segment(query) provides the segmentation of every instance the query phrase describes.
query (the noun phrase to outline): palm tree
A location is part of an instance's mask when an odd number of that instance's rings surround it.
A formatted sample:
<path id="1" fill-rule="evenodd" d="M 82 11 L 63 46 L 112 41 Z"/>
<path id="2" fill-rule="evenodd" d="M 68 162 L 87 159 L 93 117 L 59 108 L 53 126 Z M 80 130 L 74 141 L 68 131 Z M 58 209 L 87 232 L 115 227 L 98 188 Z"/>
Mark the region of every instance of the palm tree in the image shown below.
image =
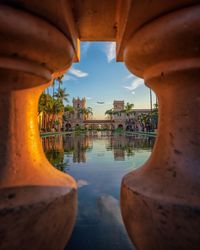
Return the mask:
<path id="1" fill-rule="evenodd" d="M 113 109 L 110 109 L 106 111 L 105 114 L 106 116 L 107 114 L 110 118 L 111 121 L 113 114 L 114 114 Z"/>
<path id="2" fill-rule="evenodd" d="M 57 124 L 58 126 L 59 120 L 59 116 L 58 118 L 59 113 L 61 115 L 63 115 L 64 111 L 64 106 L 61 100 L 59 99 L 55 99 L 57 100 L 53 100 L 53 103 L 51 109 L 52 118 L 51 121 L 50 129 L 52 129 L 53 126 Z"/>
<path id="3" fill-rule="evenodd" d="M 86 118 L 87 120 L 89 116 L 89 115 L 93 115 L 93 112 L 91 107 L 87 107 L 85 112 Z"/>
<path id="4" fill-rule="evenodd" d="M 157 129 L 158 123 L 158 104 L 156 103 L 155 102 L 154 107 L 152 111 L 152 116 L 151 114 L 153 128 L 156 129 Z"/>
<path id="5" fill-rule="evenodd" d="M 58 86 L 59 90 L 62 84 L 62 78 L 65 76 L 63 75 L 57 78 L 57 79 L 59 87 Z"/>
<path id="6" fill-rule="evenodd" d="M 133 108 L 134 108 L 134 104 L 127 102 L 126 106 L 125 106 L 123 111 L 121 112 L 123 112 L 128 116 L 133 113 L 134 113 Z"/>
<path id="7" fill-rule="evenodd" d="M 85 121 L 89 116 L 90 115 L 92 115 L 93 114 L 92 109 L 91 107 L 86 107 L 88 108 L 79 108 L 78 110 L 79 114 L 82 114 L 84 118 Z"/>
<path id="8" fill-rule="evenodd" d="M 58 88 L 56 93 L 54 94 L 54 98 L 55 97 L 60 100 L 61 100 L 62 104 L 64 102 L 62 101 L 69 102 L 68 98 L 66 98 L 70 95 L 67 93 L 66 92 L 66 88 L 60 89 L 62 88 Z"/>
<path id="9" fill-rule="evenodd" d="M 53 94 L 52 96 L 54 99 L 55 89 L 55 83 L 56 79 L 53 79 L 52 86 L 53 90 Z"/>
<path id="10" fill-rule="evenodd" d="M 39 125 L 46 131 L 48 127 L 49 120 L 49 116 L 51 112 L 52 104 L 53 99 L 52 98 L 49 94 L 42 93 L 42 95 L 40 97 L 38 107 L 38 117 L 42 112 L 42 124 Z"/>
<path id="11" fill-rule="evenodd" d="M 74 113 L 74 109 L 73 106 L 67 105 L 64 107 L 64 110 L 65 112 Z"/>
<path id="12" fill-rule="evenodd" d="M 152 114 L 152 91 L 150 87 L 150 108 Z"/>
<path id="13" fill-rule="evenodd" d="M 68 105 L 64 107 L 64 111 L 65 113 L 63 117 L 63 118 L 66 122 L 70 117 L 71 114 L 74 114 L 74 110 L 73 106 Z"/>

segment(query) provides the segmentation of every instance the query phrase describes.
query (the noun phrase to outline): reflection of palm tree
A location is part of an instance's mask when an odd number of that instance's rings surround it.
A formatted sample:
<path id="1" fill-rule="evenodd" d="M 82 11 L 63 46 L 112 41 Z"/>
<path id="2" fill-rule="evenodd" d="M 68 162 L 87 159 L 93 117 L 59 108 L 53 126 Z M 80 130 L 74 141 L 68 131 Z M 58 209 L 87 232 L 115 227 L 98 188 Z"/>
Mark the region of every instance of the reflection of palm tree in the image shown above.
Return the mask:
<path id="1" fill-rule="evenodd" d="M 128 143 L 128 140 L 125 146 L 125 150 L 128 158 L 129 157 L 135 155 L 134 148 L 133 144 L 129 141 Z"/>

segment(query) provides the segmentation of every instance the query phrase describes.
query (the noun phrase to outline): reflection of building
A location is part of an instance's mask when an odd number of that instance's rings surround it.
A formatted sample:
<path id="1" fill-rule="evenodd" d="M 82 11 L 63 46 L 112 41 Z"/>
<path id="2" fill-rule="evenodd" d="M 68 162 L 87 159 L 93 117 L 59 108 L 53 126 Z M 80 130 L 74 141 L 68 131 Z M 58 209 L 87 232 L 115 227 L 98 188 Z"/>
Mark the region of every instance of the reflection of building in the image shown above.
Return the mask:
<path id="1" fill-rule="evenodd" d="M 91 138 L 87 136 L 78 136 L 70 137 L 66 136 L 64 140 L 64 149 L 65 153 L 73 154 L 73 162 L 75 163 L 86 162 L 86 151 L 90 148 L 92 147 Z"/>
<path id="2" fill-rule="evenodd" d="M 115 137 L 110 137 L 109 139 L 109 143 L 108 147 L 113 150 L 114 158 L 117 161 L 124 161 L 125 159 L 125 154 L 126 138 L 123 136 L 113 136 Z"/>
<path id="3" fill-rule="evenodd" d="M 125 159 L 125 157 L 129 157 L 134 155 L 136 150 L 137 151 L 142 149 L 144 150 L 148 150 L 149 148 L 153 148 L 154 142 L 155 142 L 155 138 L 151 137 L 142 137 L 138 136 L 132 137 L 121 135 L 110 136 L 109 139 L 108 143 L 106 146 L 107 150 L 113 150 L 114 160 L 119 161 L 124 161 Z"/>

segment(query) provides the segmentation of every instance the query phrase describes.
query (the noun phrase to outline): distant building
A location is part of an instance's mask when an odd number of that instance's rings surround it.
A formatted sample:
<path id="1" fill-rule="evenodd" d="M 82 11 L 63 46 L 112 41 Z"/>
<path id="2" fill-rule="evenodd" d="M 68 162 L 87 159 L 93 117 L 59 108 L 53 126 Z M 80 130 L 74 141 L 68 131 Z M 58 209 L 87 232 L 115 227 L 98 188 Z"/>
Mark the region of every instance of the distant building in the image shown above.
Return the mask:
<path id="1" fill-rule="evenodd" d="M 82 109 L 86 108 L 86 99 L 84 98 L 80 99 L 79 97 L 77 98 L 73 98 L 72 103 L 73 103 L 74 113 L 73 118 L 75 123 L 76 121 L 78 122 L 82 121 L 84 117 L 83 118 L 83 114 L 80 113 L 80 109 Z"/>
<path id="2" fill-rule="evenodd" d="M 73 112 L 65 112 L 64 117 L 65 117 L 63 123 L 64 130 L 68 130 L 73 129 L 78 126 L 83 127 L 83 122 L 85 119 L 89 119 L 91 117 L 86 118 L 80 111 L 86 108 L 86 100 L 85 98 L 81 98 L 81 100 L 78 96 L 78 98 L 73 98 L 72 102 L 73 104 Z"/>
<path id="3" fill-rule="evenodd" d="M 80 99 L 79 97 L 77 98 L 73 98 L 72 102 L 73 104 L 73 111 L 71 112 L 65 112 L 64 117 L 63 126 L 64 130 L 69 130 L 77 128 L 75 127 L 98 129 L 98 128 L 115 129 L 120 128 L 126 130 L 142 130 L 142 127 L 140 121 L 139 123 L 139 118 L 141 114 L 148 114 L 151 112 L 150 109 L 134 109 L 130 112 L 127 114 L 125 110 L 125 104 L 123 100 L 114 100 L 113 105 L 112 111 L 113 111 L 109 119 L 107 120 L 92 120 L 91 117 L 92 116 L 86 117 L 81 112 L 81 110 L 86 109 L 86 99 L 84 98 Z"/>
<path id="4" fill-rule="evenodd" d="M 141 114 L 148 114 L 152 111 L 149 109 L 134 109 L 128 114 L 126 114 L 125 109 L 125 105 L 123 100 L 114 100 L 113 105 L 113 115 L 112 117 L 114 121 L 114 125 L 115 129 L 120 128 L 121 128 L 125 130 L 136 130 L 136 128 L 139 130 L 143 129 L 142 128 L 140 122 L 139 124 L 139 119 L 138 119 Z"/>
<path id="5" fill-rule="evenodd" d="M 117 128 L 121 128 L 124 129 L 125 127 L 126 116 L 124 112 L 122 112 L 124 109 L 124 101 L 114 100 L 113 105 L 113 117 L 115 129 Z"/>

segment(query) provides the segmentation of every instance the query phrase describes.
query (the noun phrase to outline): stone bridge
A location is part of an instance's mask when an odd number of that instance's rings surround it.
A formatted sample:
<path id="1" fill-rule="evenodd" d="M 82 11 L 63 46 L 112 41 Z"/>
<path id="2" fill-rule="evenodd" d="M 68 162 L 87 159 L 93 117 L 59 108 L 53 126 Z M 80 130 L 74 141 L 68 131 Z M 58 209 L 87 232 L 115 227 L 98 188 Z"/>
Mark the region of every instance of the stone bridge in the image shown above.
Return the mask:
<path id="1" fill-rule="evenodd" d="M 84 120 L 83 123 L 86 124 L 112 124 L 116 121 L 112 120 L 99 120 L 93 119 L 95 120 Z"/>
<path id="2" fill-rule="evenodd" d="M 71 129 L 72 128 L 76 128 L 74 127 L 78 126 L 84 127 L 91 128 L 95 129 L 100 127 L 103 128 L 112 129 L 121 128 L 126 129 L 125 120 L 115 120 L 97 119 L 93 119 L 91 120 L 74 120 L 66 122 L 65 122 L 64 126 L 65 130 Z"/>

